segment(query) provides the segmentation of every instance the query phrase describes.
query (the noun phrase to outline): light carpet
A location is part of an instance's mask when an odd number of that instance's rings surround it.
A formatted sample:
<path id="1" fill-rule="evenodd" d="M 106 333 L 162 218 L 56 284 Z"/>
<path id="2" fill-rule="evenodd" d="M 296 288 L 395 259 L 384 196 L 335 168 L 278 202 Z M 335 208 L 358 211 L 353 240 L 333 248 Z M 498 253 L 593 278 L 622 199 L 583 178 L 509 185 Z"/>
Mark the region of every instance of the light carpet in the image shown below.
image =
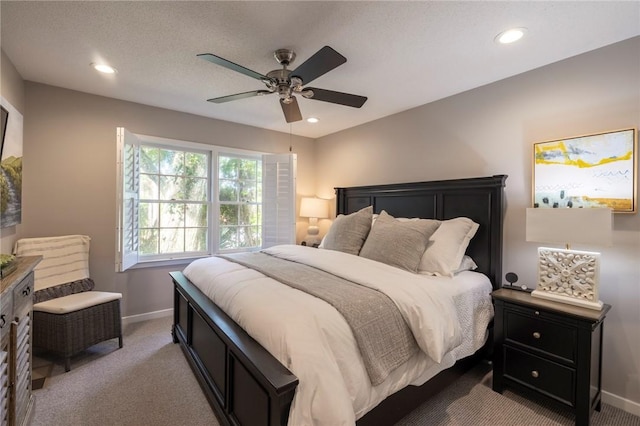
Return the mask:
<path id="1" fill-rule="evenodd" d="M 124 331 L 124 347 L 117 350 L 117 340 L 104 342 L 73 358 L 70 372 L 65 373 L 61 360 L 55 363 L 50 377 L 46 379 L 43 388 L 35 391 L 36 407 L 33 425 L 97 426 L 108 425 L 137 426 L 202 425 L 215 426 L 219 425 L 179 346 L 172 343 L 170 332 L 172 318 L 168 317 L 127 325 Z M 573 414 L 567 409 L 537 404 L 508 391 L 499 394 L 491 390 L 491 367 L 483 363 L 475 367 L 457 381 L 405 417 L 395 426 L 434 426 L 445 425 L 468 426 L 524 425 L 549 426 L 569 426 L 574 424 Z M 593 414 L 591 426 L 640 426 L 640 418 L 603 403 L 602 411 Z"/>
<path id="2" fill-rule="evenodd" d="M 56 360 L 50 376 L 46 380 L 43 388 L 35 391 L 36 403 L 33 425 L 97 426 L 114 425 L 138 426 L 149 425 L 219 425 L 179 346 L 172 343 L 170 331 L 172 321 L 169 317 L 126 325 L 124 329 L 124 347 L 118 350 L 117 338 L 98 344 L 72 359 L 70 372 L 65 373 L 62 360 Z"/>
<path id="3" fill-rule="evenodd" d="M 491 365 L 481 364 L 472 369 L 455 382 L 405 417 L 395 426 L 490 426 L 494 425 L 517 426 L 575 426 L 575 417 L 569 408 L 548 403 L 536 403 L 508 390 L 502 394 L 492 391 L 492 380 Z M 640 418 L 607 404 L 602 404 L 602 411 L 592 413 L 591 426 L 640 426 Z"/>

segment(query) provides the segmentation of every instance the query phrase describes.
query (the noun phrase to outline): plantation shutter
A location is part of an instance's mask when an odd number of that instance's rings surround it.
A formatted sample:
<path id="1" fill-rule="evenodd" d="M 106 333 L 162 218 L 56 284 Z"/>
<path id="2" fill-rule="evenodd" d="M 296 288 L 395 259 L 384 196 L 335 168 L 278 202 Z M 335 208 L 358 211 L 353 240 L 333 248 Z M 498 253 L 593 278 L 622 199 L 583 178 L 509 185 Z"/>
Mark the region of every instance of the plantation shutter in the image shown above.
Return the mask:
<path id="1" fill-rule="evenodd" d="M 138 262 L 138 219 L 139 165 L 139 139 L 124 128 L 117 128 L 117 201 L 118 209 L 117 213 L 116 246 L 116 272 L 123 272 Z"/>
<path id="2" fill-rule="evenodd" d="M 296 154 L 287 154 L 263 155 L 263 236 L 262 247 L 265 248 L 280 244 L 295 244 L 295 236 L 296 214 L 295 208 L 296 192 L 296 178 L 297 158 Z"/>

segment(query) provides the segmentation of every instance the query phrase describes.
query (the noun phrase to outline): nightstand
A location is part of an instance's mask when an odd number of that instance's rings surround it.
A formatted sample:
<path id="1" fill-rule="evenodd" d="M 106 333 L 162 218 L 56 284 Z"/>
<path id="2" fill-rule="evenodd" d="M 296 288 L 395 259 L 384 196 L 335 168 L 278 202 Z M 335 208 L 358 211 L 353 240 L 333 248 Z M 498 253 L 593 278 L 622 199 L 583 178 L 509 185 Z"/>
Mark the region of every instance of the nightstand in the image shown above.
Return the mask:
<path id="1" fill-rule="evenodd" d="M 605 317 L 611 306 L 606 304 L 599 311 L 532 297 L 530 293 L 508 289 L 500 289 L 492 293 L 495 306 L 494 334 L 493 390 L 502 394 L 505 386 L 530 396 L 550 399 L 573 408 L 577 425 L 589 425 L 592 410 L 601 408 L 601 376 L 603 325 Z"/>

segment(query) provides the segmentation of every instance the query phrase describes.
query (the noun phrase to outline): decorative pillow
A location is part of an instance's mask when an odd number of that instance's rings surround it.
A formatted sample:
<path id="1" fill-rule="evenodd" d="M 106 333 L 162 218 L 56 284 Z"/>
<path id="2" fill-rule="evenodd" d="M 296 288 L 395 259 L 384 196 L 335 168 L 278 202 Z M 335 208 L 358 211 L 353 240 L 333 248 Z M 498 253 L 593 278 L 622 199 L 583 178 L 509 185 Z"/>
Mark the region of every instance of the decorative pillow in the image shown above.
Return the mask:
<path id="1" fill-rule="evenodd" d="M 338 215 L 325 236 L 322 241 L 321 248 L 326 249 L 340 251 L 356 255 L 358 255 L 371 228 L 373 207 L 369 206 L 354 213 L 347 215 Z"/>
<path id="2" fill-rule="evenodd" d="M 431 220 L 429 219 L 413 218 L 397 218 L 395 217 L 393 218 L 399 221 L 407 221 L 426 220 Z M 375 222 L 379 214 L 373 214 L 372 217 L 372 226 L 375 225 Z"/>
<path id="3" fill-rule="evenodd" d="M 360 256 L 388 264 L 415 273 L 425 250 L 430 237 L 439 226 L 439 221 L 426 219 L 416 220 L 397 220 L 382 210 L 371 230 L 360 252 Z"/>
<path id="4" fill-rule="evenodd" d="M 462 217 L 458 218 L 442 221 L 440 226 L 429 239 L 429 243 L 426 250 L 423 255 L 418 268 L 419 273 L 443 276 L 452 276 L 461 264 L 464 255 L 470 241 L 476 233 L 479 225 L 468 218 Z"/>
<path id="5" fill-rule="evenodd" d="M 468 255 L 464 255 L 462 260 L 459 266 L 453 273 L 456 274 L 463 271 L 472 271 L 477 269 L 478 267 L 474 260 L 469 256 Z"/>

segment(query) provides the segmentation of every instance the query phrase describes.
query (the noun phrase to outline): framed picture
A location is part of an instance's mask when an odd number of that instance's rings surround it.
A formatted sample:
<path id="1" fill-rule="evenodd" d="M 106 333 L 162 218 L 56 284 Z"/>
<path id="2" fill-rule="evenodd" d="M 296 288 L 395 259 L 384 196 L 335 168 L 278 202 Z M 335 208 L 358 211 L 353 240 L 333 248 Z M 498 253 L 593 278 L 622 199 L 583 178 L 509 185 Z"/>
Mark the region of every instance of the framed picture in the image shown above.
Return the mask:
<path id="1" fill-rule="evenodd" d="M 21 223 L 22 203 L 22 162 L 23 120 L 22 114 L 2 96 L 0 96 L 0 111 L 2 119 L 2 144 L 0 148 L 0 187 L 2 195 L 0 202 L 0 228 L 7 228 Z"/>
<path id="2" fill-rule="evenodd" d="M 609 207 L 615 212 L 635 213 L 637 204 L 636 196 L 637 174 L 637 130 L 633 128 L 570 138 L 536 143 L 534 144 L 533 169 L 533 206 L 537 208 L 576 208 Z"/>
<path id="3" fill-rule="evenodd" d="M 8 112 L 4 107 L 0 105 L 0 112 L 1 118 L 0 127 L 1 135 L 0 156 L 0 160 L 2 157 L 2 153 L 4 146 L 5 135 L 7 126 L 9 113 Z"/>

